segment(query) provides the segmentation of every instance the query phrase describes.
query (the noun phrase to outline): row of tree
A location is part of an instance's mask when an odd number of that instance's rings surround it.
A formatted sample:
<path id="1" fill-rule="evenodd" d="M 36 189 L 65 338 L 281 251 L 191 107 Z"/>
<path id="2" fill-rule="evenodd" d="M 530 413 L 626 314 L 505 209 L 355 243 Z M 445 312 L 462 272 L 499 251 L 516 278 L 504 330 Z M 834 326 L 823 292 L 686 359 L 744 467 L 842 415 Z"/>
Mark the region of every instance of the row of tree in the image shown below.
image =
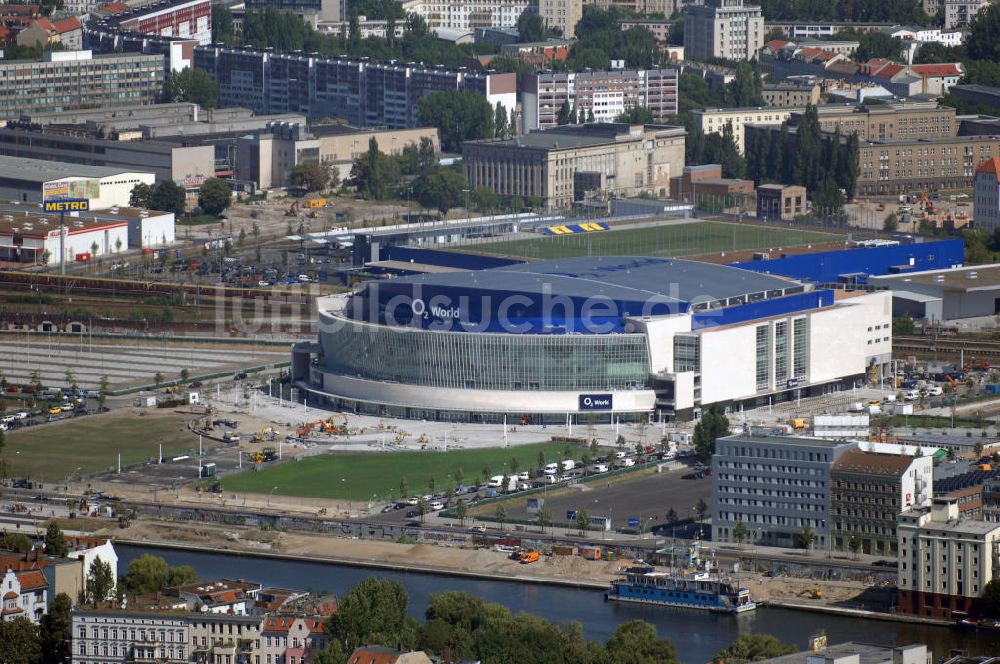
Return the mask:
<path id="1" fill-rule="evenodd" d="M 801 185 L 806 188 L 815 207 L 832 210 L 840 209 L 846 200 L 852 200 L 856 190 L 859 167 L 858 158 L 859 141 L 855 133 L 843 139 L 838 129 L 832 134 L 821 133 L 816 106 L 808 105 L 796 130 L 796 136 L 791 136 L 787 124 L 783 126 L 775 141 L 772 132 L 749 132 L 746 137 L 745 154 L 748 175 L 757 185 L 770 182 Z"/>
<path id="2" fill-rule="evenodd" d="M 433 594 L 425 611 L 423 625 L 408 615 L 408 598 L 405 588 L 398 581 L 370 578 L 359 583 L 338 600 L 338 611 L 326 625 L 331 641 L 329 648 L 311 660 L 314 664 L 343 664 L 354 649 L 367 644 L 377 644 L 400 649 L 421 649 L 433 655 L 446 656 L 449 661 L 520 662 L 546 662 L 554 664 L 672 664 L 678 662 L 676 649 L 668 639 L 660 638 L 655 627 L 643 621 L 635 620 L 621 624 L 605 643 L 586 640 L 580 623 L 557 625 L 539 616 L 526 613 L 513 614 L 504 606 L 487 602 L 469 593 L 447 592 Z M 795 650 L 770 636 L 745 633 L 717 655 L 725 661 L 748 661 L 787 654 Z"/>
<path id="3" fill-rule="evenodd" d="M 139 183 L 134 186 L 130 195 L 130 206 L 172 213 L 179 217 L 185 214 L 187 206 L 185 189 L 170 179 L 152 184 Z M 199 189 L 198 204 L 203 213 L 211 215 L 221 215 L 232 203 L 232 188 L 226 181 L 213 177 L 205 180 Z"/>
<path id="4" fill-rule="evenodd" d="M 853 22 L 881 22 L 901 24 L 929 25 L 935 21 L 923 11 L 923 6 L 920 0 L 839 0 L 835 2 L 827 2 L 823 0 L 760 0 L 760 5 L 766 21 L 784 22 L 802 20 Z"/>

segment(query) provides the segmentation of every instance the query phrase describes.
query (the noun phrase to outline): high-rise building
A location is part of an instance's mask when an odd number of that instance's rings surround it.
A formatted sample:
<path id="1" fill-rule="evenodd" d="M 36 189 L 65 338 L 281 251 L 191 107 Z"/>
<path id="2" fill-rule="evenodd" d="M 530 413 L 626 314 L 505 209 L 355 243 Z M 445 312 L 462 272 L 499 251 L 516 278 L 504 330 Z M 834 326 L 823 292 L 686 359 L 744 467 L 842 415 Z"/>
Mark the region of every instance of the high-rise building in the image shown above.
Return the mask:
<path id="1" fill-rule="evenodd" d="M 973 215 L 975 227 L 983 229 L 991 236 L 1000 225 L 1000 157 L 991 157 L 978 165 L 973 180 Z"/>
<path id="2" fill-rule="evenodd" d="M 162 56 L 133 53 L 94 55 L 89 51 L 55 51 L 44 53 L 41 60 L 0 61 L 0 119 L 18 118 L 21 113 L 42 112 L 54 112 L 99 106 L 108 107 L 153 103 L 162 92 L 164 77 Z"/>
<path id="3" fill-rule="evenodd" d="M 979 12 L 990 4 L 988 0 L 944 0 L 945 18 L 944 29 L 962 28 L 968 28 L 972 21 Z"/>
<path id="4" fill-rule="evenodd" d="M 684 25 L 684 41 L 686 57 L 697 60 L 709 60 L 713 58 L 720 58 L 737 61 L 754 59 L 764 42 L 765 29 L 761 6 L 744 5 L 744 0 L 707 0 L 704 5 L 692 5 L 688 7 Z"/>
<path id="5" fill-rule="evenodd" d="M 301 113 L 310 118 L 339 117 L 356 126 L 381 126 L 399 128 L 419 126 L 418 101 L 433 91 L 471 91 L 483 94 L 492 107 L 500 103 L 511 117 L 516 108 L 516 74 L 481 73 L 414 64 L 277 52 L 251 48 L 226 48 L 213 46 L 196 48 L 194 56 L 195 65 L 209 73 L 219 85 L 220 106 L 239 105 L 261 114 L 284 113 Z"/>
<path id="6" fill-rule="evenodd" d="M 575 37 L 575 27 L 582 17 L 583 0 L 538 0 L 538 13 L 547 27 L 561 30 L 563 38 L 571 39 Z"/>
<path id="7" fill-rule="evenodd" d="M 678 70 L 670 68 L 647 70 L 621 70 L 573 72 L 545 72 L 523 76 L 521 98 L 524 132 L 558 126 L 559 113 L 564 104 L 577 111 L 577 122 L 614 122 L 621 113 L 635 107 L 649 107 L 655 123 L 664 123 L 677 113 Z"/>

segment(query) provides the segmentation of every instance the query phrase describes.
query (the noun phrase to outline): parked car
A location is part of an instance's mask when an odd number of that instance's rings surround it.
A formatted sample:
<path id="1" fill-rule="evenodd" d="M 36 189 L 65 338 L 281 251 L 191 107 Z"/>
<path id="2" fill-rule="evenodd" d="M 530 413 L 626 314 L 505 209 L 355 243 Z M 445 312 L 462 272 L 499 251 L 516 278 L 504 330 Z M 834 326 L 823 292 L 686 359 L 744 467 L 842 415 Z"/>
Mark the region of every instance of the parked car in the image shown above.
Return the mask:
<path id="1" fill-rule="evenodd" d="M 469 528 L 469 532 L 472 533 L 483 534 L 486 532 L 486 528 L 480 525 L 476 525 Z"/>
<path id="2" fill-rule="evenodd" d="M 443 502 L 439 501 L 432 501 L 429 506 L 432 511 L 438 511 L 444 509 L 445 506 Z"/>

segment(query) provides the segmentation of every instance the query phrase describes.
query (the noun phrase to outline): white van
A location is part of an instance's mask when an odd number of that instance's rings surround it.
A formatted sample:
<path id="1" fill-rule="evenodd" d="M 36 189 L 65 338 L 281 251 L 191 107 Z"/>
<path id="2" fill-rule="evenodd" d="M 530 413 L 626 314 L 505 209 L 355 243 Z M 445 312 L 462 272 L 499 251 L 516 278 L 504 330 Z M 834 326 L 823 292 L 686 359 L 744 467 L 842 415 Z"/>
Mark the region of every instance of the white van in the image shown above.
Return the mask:
<path id="1" fill-rule="evenodd" d="M 622 459 L 626 457 L 626 452 L 623 450 L 619 450 L 615 452 L 615 457 L 618 459 Z"/>
<path id="2" fill-rule="evenodd" d="M 521 481 L 529 481 L 530 479 L 530 473 L 527 471 L 521 471 L 518 475 L 518 480 Z"/>
<path id="3" fill-rule="evenodd" d="M 544 474 L 551 476 L 556 475 L 559 471 L 559 463 L 550 463 L 545 466 L 544 470 Z"/>
<path id="4" fill-rule="evenodd" d="M 920 393 L 916 390 L 909 390 L 904 396 L 905 401 L 916 401 L 920 399 Z"/>
<path id="5" fill-rule="evenodd" d="M 574 469 L 577 463 L 573 460 L 565 460 L 561 462 L 561 467 L 563 471 L 568 471 Z"/>
<path id="6" fill-rule="evenodd" d="M 930 396 L 940 396 L 943 394 L 943 390 L 941 386 L 938 385 L 934 385 L 927 388 L 927 394 Z"/>
<path id="7" fill-rule="evenodd" d="M 487 488 L 500 488 L 503 484 L 505 479 L 505 475 L 498 475 L 490 478 L 487 484 Z"/>
<path id="8" fill-rule="evenodd" d="M 606 464 L 595 464 L 593 469 L 595 473 L 601 473 L 608 472 L 609 468 Z"/>

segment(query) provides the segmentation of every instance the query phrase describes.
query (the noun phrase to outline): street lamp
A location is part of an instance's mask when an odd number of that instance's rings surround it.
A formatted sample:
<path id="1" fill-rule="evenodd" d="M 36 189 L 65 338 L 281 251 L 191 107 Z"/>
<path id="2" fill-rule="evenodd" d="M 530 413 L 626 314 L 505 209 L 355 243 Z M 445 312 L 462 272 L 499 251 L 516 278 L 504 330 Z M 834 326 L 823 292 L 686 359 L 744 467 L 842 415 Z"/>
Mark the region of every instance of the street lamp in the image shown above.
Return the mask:
<path id="1" fill-rule="evenodd" d="M 270 507 L 270 503 L 271 495 L 272 495 L 274 491 L 278 489 L 278 486 L 274 486 L 269 492 L 268 494 L 267 501 L 267 507 Z"/>

